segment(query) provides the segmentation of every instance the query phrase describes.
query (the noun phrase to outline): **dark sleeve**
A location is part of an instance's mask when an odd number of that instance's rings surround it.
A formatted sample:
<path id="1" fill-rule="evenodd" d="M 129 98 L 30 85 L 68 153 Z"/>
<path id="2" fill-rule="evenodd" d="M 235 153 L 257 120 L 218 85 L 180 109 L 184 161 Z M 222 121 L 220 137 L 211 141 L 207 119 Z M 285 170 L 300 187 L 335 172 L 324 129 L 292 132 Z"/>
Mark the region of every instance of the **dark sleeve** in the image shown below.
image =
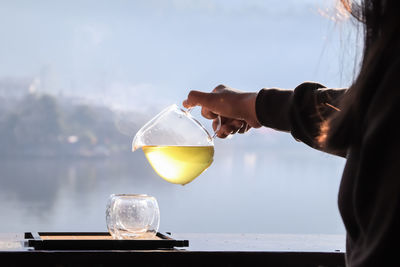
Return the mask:
<path id="1" fill-rule="evenodd" d="M 346 89 L 329 89 L 319 83 L 305 82 L 300 85 L 293 90 L 273 89 L 262 89 L 258 94 L 256 102 L 256 110 L 258 121 L 264 126 L 276 129 L 277 130 L 290 132 L 296 140 L 301 141 L 310 146 L 317 149 L 322 150 L 315 139 L 319 136 L 321 123 L 333 112 L 337 112 L 337 105 L 341 96 L 345 93 Z M 338 155 L 345 156 L 344 152 Z"/>

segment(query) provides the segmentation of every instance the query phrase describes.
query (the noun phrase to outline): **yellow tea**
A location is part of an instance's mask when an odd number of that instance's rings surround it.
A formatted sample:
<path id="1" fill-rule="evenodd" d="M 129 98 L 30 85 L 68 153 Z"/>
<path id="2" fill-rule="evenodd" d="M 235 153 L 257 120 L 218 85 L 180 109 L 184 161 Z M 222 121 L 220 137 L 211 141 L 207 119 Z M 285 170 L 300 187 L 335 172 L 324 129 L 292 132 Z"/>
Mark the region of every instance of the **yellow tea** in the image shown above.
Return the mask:
<path id="1" fill-rule="evenodd" d="M 143 146 L 142 148 L 148 160 L 155 171 L 164 179 L 169 182 L 183 185 L 189 183 L 210 166 L 213 160 L 214 150 L 214 146 Z"/>

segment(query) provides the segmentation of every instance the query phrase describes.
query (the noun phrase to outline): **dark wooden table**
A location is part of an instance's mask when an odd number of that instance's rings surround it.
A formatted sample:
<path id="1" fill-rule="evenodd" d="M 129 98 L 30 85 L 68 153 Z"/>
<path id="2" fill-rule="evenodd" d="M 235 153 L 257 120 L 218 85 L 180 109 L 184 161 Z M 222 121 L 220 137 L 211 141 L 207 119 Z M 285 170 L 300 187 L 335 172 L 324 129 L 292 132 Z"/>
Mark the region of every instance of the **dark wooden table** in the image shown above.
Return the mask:
<path id="1" fill-rule="evenodd" d="M 301 235 L 279 234 L 248 234 L 176 233 L 171 235 L 175 240 L 185 239 L 190 241 L 189 247 L 169 250 L 134 250 L 124 251 L 120 250 L 102 251 L 95 251 L 91 250 L 79 251 L 67 250 L 63 251 L 45 250 L 33 250 L 27 247 L 23 233 L 2 233 L 0 237 L 0 259 L 2 263 L 0 266 L 316 266 L 345 266 L 344 253 L 345 236 L 337 235 Z"/>

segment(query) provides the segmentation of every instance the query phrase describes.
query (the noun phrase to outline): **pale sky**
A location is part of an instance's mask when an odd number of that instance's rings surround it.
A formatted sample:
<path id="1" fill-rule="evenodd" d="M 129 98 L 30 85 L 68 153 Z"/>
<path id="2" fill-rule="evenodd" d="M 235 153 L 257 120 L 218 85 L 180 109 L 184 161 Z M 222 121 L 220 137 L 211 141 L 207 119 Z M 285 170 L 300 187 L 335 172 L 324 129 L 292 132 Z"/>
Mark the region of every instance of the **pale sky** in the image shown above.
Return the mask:
<path id="1" fill-rule="evenodd" d="M 189 89 L 210 90 L 221 83 L 246 91 L 257 91 L 264 87 L 292 88 L 306 80 L 318 81 L 332 87 L 347 86 L 353 73 L 353 59 L 348 56 L 356 44 L 348 42 L 350 26 L 345 22 L 335 22 L 320 14 L 322 9 L 332 16 L 335 1 L 323 0 L 234 0 L 211 0 L 91 1 L 87 0 L 81 1 L 10 1 L 0 0 L 0 34 L 2 38 L 0 45 L 0 79 L 22 79 L 31 80 L 37 90 L 68 95 L 84 96 L 97 103 L 109 104 L 115 107 L 134 109 L 145 109 L 155 106 L 164 106 L 174 103 L 181 104 Z"/>

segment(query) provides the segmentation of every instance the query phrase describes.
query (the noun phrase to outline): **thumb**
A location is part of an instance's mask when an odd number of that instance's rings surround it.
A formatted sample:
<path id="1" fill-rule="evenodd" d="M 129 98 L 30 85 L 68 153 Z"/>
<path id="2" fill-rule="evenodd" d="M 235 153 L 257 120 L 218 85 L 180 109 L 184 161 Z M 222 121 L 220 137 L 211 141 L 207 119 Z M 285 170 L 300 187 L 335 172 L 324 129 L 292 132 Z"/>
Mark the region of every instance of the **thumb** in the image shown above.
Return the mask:
<path id="1" fill-rule="evenodd" d="M 197 106 L 207 107 L 209 104 L 212 93 L 209 93 L 193 90 L 189 92 L 187 99 L 183 101 L 183 106 L 186 108 Z"/>

